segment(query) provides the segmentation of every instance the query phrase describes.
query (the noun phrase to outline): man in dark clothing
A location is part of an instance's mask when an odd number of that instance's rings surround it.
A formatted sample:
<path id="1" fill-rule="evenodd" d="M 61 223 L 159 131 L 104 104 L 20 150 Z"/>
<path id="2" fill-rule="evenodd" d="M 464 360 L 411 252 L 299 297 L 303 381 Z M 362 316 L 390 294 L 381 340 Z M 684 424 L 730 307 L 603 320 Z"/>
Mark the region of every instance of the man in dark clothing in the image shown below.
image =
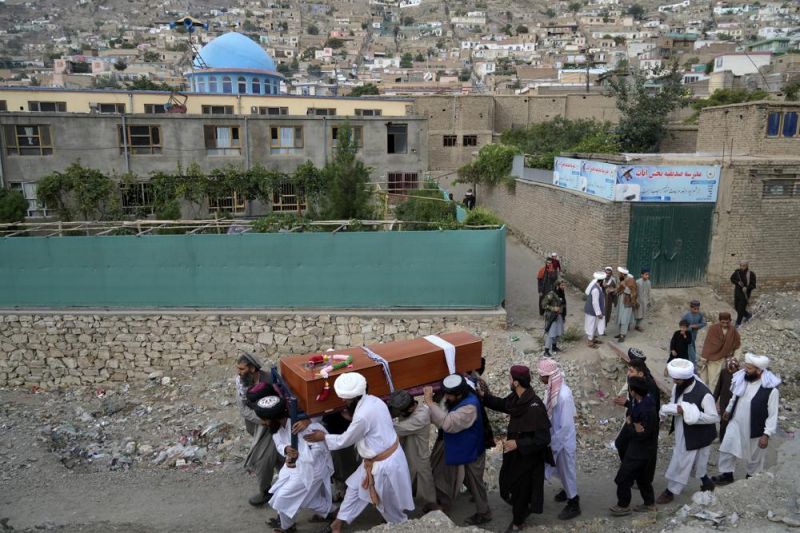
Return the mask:
<path id="1" fill-rule="evenodd" d="M 722 412 L 729 403 L 733 395 L 731 388 L 733 375 L 739 370 L 739 362 L 734 358 L 728 358 L 722 370 L 713 394 L 715 400 L 718 414 L 722 414 Z M 722 442 L 729 421 L 723 418 L 720 420 L 719 437 L 719 441 Z"/>
<path id="2" fill-rule="evenodd" d="M 539 295 L 539 312 L 540 316 L 544 315 L 543 299 L 548 294 L 555 289 L 558 281 L 559 271 L 556 269 L 552 258 L 547 258 L 544 266 L 540 268 L 537 274 L 537 283 Z"/>
<path id="3" fill-rule="evenodd" d="M 730 276 L 731 283 L 735 285 L 734 294 L 734 307 L 737 313 L 736 325 L 737 329 L 743 322 L 748 322 L 753 315 L 747 309 L 752 292 L 756 287 L 756 277 L 755 273 L 749 270 L 749 266 L 747 261 L 740 261 L 740 267 Z"/>
<path id="4" fill-rule="evenodd" d="M 275 471 L 280 469 L 282 461 L 268 432 L 261 430 L 265 423 L 254 411 L 254 402 L 248 400 L 247 393 L 249 389 L 260 384 L 271 386 L 271 380 L 269 374 L 261 369 L 262 365 L 255 356 L 245 353 L 236 362 L 237 375 L 235 379 L 236 391 L 236 404 L 244 421 L 246 430 L 253 438 L 253 443 L 245 465 L 246 469 L 256 474 L 259 491 L 248 500 L 251 505 L 256 506 L 264 505 L 269 499 L 269 492 Z"/>
<path id="5" fill-rule="evenodd" d="M 689 360 L 689 349 L 692 343 L 692 336 L 689 330 L 689 324 L 687 320 L 683 319 L 679 323 L 679 330 L 675 331 L 670 343 L 670 354 L 667 363 L 676 358 L 685 359 Z"/>
<path id="6" fill-rule="evenodd" d="M 615 405 L 626 407 L 626 417 L 630 416 L 631 409 L 633 404 L 633 397 L 628 385 L 631 378 L 644 378 L 648 386 L 648 391 L 650 395 L 656 403 L 657 409 L 660 409 L 660 390 L 649 369 L 646 364 L 646 357 L 641 350 L 631 347 L 628 351 L 628 356 L 629 360 L 627 369 L 626 384 L 614 400 Z M 623 459 L 626 451 L 629 439 L 630 433 L 625 431 L 624 425 L 614 442 L 621 460 Z"/>
<path id="7" fill-rule="evenodd" d="M 478 392 L 487 408 L 510 415 L 507 433 L 507 439 L 503 445 L 503 460 L 499 477 L 499 488 L 501 497 L 512 506 L 513 521 L 505 531 L 517 531 L 524 528 L 525 521 L 530 513 L 542 514 L 543 508 L 545 464 L 555 465 L 550 447 L 550 422 L 544 404 L 531 387 L 531 375 L 528 366 L 516 365 L 511 368 L 509 378 L 511 393 L 503 398 L 494 396 L 488 391 L 485 382 L 481 382 Z"/>
<path id="8" fill-rule="evenodd" d="M 624 516 L 631 513 L 631 488 L 636 482 L 643 499 L 643 504 L 634 509 L 638 511 L 649 511 L 655 508 L 655 498 L 652 483 L 654 477 L 656 462 L 659 421 L 658 410 L 655 401 L 648 392 L 648 384 L 644 378 L 634 377 L 629 380 L 629 389 L 633 398 L 629 416 L 626 417 L 626 423 L 623 431 L 629 433 L 629 443 L 624 458 L 615 478 L 617 486 L 617 504 L 610 508 L 612 516 Z"/>

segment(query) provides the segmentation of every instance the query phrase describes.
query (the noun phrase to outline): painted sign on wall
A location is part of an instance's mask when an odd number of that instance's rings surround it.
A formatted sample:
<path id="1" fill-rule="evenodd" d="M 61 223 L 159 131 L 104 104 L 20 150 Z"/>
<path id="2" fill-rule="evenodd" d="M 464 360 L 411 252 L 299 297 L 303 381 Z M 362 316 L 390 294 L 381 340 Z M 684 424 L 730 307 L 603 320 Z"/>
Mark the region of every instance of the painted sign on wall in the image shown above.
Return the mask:
<path id="1" fill-rule="evenodd" d="M 553 185 L 582 192 L 609 200 L 637 202 L 716 202 L 720 176 L 720 166 L 664 166 L 618 165 L 587 160 L 557 157 L 554 164 Z"/>

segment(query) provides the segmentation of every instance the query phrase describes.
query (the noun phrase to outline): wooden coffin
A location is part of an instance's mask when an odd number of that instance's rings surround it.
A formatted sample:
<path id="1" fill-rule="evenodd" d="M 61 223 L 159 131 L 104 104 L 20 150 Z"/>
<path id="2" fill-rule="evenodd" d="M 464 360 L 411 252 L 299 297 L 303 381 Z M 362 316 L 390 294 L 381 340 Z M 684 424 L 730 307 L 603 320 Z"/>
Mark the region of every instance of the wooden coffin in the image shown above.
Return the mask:
<path id="1" fill-rule="evenodd" d="M 382 366 L 368 357 L 361 347 L 353 347 L 326 353 L 353 355 L 352 368 L 330 372 L 328 380 L 332 391 L 325 401 L 315 400 L 324 388 L 325 380 L 318 372 L 326 365 L 320 364 L 311 369 L 306 365 L 310 357 L 321 353 L 282 357 L 279 363 L 281 377 L 298 400 L 299 407 L 309 415 L 316 415 L 341 408 L 344 402 L 335 395 L 333 384 L 339 374 L 349 371 L 357 371 L 367 379 L 370 394 L 378 396 L 388 396 L 390 391 Z M 395 389 L 408 389 L 443 380 L 449 373 L 443 349 L 422 338 L 380 344 L 368 345 L 368 348 L 388 361 Z M 479 368 L 481 363 L 482 339 L 467 332 L 454 332 L 438 335 L 456 347 L 456 370 L 460 373 L 466 373 Z"/>

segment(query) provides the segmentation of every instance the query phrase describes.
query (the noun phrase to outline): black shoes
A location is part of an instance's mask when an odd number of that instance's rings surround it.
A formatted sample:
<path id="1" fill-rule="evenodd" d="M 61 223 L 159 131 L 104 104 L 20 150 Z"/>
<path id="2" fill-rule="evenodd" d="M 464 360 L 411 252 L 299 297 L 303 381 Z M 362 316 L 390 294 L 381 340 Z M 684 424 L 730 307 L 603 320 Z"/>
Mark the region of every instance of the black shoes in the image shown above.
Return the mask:
<path id="1" fill-rule="evenodd" d="M 713 483 L 720 486 L 727 485 L 734 482 L 734 478 L 733 473 L 723 473 L 717 476 L 714 476 L 711 478 Z"/>
<path id="2" fill-rule="evenodd" d="M 572 519 L 580 515 L 581 511 L 579 503 L 579 497 L 577 494 L 575 497 L 567 501 L 565 508 L 559 513 L 558 518 L 561 520 L 567 520 Z"/>
<path id="3" fill-rule="evenodd" d="M 564 489 L 563 489 L 558 493 L 556 494 L 554 498 L 556 502 L 566 502 L 568 499 L 567 495 Z"/>

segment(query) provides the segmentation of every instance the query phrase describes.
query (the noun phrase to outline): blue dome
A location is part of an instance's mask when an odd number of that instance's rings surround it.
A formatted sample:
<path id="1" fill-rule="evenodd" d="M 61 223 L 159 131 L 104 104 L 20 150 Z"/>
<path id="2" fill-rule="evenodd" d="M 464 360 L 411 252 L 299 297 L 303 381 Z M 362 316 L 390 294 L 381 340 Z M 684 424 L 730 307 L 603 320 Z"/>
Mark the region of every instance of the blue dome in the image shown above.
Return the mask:
<path id="1" fill-rule="evenodd" d="M 248 37 L 236 32 L 230 32 L 218 37 L 199 50 L 198 54 L 206 65 L 203 65 L 197 57 L 194 62 L 195 68 L 204 68 L 245 70 L 259 70 L 276 71 L 275 61 L 258 44 Z"/>

